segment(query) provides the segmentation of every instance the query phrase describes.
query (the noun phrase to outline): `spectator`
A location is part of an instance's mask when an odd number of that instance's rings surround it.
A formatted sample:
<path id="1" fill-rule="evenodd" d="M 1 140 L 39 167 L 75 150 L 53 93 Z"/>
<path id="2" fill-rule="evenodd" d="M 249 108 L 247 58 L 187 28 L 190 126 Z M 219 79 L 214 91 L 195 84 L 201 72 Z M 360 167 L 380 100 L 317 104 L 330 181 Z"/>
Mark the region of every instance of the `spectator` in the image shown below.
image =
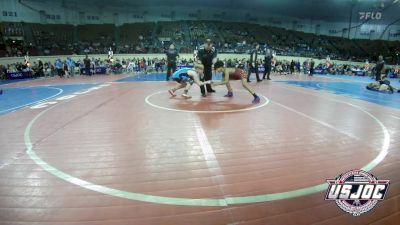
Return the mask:
<path id="1" fill-rule="evenodd" d="M 91 72 L 91 61 L 88 57 L 88 55 L 86 55 L 84 61 L 83 59 L 84 63 L 84 72 L 85 70 L 84 74 L 87 75 L 91 76 L 92 75 Z"/>
<path id="2" fill-rule="evenodd" d="M 381 79 L 381 74 L 384 73 L 385 61 L 384 63 L 383 56 L 381 55 L 379 55 L 377 65 L 376 63 L 375 72 L 375 79 L 376 81 L 380 81 Z"/>
<path id="3" fill-rule="evenodd" d="M 267 80 L 272 80 L 270 79 L 270 75 L 271 69 L 273 56 L 271 51 L 272 50 L 268 49 L 267 48 L 264 60 L 264 72 L 263 79 L 266 79 L 266 74 L 267 76 Z"/>
<path id="4" fill-rule="evenodd" d="M 72 58 L 68 57 L 67 60 L 68 71 L 70 76 L 74 76 L 75 72 L 75 68 L 76 66 L 75 62 Z"/>
<path id="5" fill-rule="evenodd" d="M 174 73 L 176 70 L 176 61 L 179 56 L 178 52 L 175 49 L 175 48 L 174 44 L 171 44 L 169 48 L 169 50 L 165 51 L 165 53 L 167 57 L 167 73 L 166 80 L 168 81 L 172 73 Z"/>
<path id="6" fill-rule="evenodd" d="M 311 59 L 310 64 L 310 74 L 308 75 L 313 76 L 314 72 L 314 67 L 315 63 L 313 59 Z"/>
<path id="7" fill-rule="evenodd" d="M 257 82 L 261 82 L 262 81 L 259 77 L 258 66 L 258 52 L 260 45 L 257 43 L 254 44 L 254 49 L 251 50 L 250 55 L 249 69 L 247 78 L 247 82 L 251 82 L 250 79 L 251 73 L 254 72 L 256 73 L 256 76 Z"/>
<path id="8" fill-rule="evenodd" d="M 43 77 L 44 75 L 44 67 L 43 63 L 39 58 L 38 60 L 38 64 L 37 73 L 38 77 Z"/>
<path id="9" fill-rule="evenodd" d="M 57 71 L 57 75 L 61 78 L 64 76 L 63 71 L 63 61 L 62 63 L 61 59 L 58 58 L 55 63 L 55 67 Z"/>
<path id="10" fill-rule="evenodd" d="M 294 60 L 291 60 L 290 67 L 290 74 L 293 74 L 295 69 L 295 64 Z"/>

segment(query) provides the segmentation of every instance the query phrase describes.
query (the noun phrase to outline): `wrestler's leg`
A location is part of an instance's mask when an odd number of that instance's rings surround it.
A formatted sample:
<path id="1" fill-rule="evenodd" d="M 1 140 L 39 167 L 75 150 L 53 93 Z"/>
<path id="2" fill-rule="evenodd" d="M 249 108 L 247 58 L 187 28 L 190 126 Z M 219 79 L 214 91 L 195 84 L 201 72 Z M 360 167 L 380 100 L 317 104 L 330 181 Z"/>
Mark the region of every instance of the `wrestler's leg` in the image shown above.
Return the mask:
<path id="1" fill-rule="evenodd" d="M 191 98 L 191 97 L 188 93 L 188 92 L 190 89 L 192 85 L 192 82 L 187 82 L 184 90 L 184 93 L 181 95 L 186 98 Z"/>
<path id="2" fill-rule="evenodd" d="M 256 104 L 260 102 L 260 98 L 259 97 L 252 88 L 250 88 L 247 81 L 247 77 L 244 77 L 240 80 L 242 81 L 242 85 L 249 93 L 253 95 L 254 99 L 253 99 L 252 103 Z"/>
<path id="3" fill-rule="evenodd" d="M 174 97 L 176 96 L 176 93 L 174 93 L 178 90 L 186 87 L 186 83 L 182 81 L 181 81 L 178 86 L 175 87 L 169 90 L 168 91 L 171 96 Z"/>

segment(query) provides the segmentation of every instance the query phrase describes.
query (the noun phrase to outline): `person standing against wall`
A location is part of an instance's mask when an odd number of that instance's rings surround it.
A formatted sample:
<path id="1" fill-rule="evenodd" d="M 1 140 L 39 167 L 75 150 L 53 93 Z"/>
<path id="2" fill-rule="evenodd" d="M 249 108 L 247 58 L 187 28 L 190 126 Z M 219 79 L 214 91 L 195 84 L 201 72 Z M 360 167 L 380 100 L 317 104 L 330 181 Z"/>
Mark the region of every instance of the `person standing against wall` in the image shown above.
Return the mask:
<path id="1" fill-rule="evenodd" d="M 258 53 L 259 47 L 260 47 L 258 43 L 255 43 L 254 45 L 254 49 L 252 49 L 250 53 L 249 70 L 247 80 L 247 82 L 251 82 L 250 80 L 250 76 L 253 71 L 256 73 L 257 82 L 261 82 L 262 81 L 259 77 L 258 68 L 258 61 L 257 56 L 258 58 Z"/>
<path id="2" fill-rule="evenodd" d="M 110 46 L 108 53 L 108 62 L 112 64 L 114 60 L 113 55 L 113 51 L 111 47 Z"/>
<path id="3" fill-rule="evenodd" d="M 179 58 L 179 55 L 176 49 L 175 48 L 174 44 L 171 44 L 169 47 L 169 49 L 165 51 L 165 53 L 167 57 L 167 72 L 166 81 L 169 81 L 171 74 L 175 72 L 177 67 L 176 63 L 177 59 L 178 56 Z"/>
<path id="4" fill-rule="evenodd" d="M 291 60 L 290 67 L 289 66 L 290 72 L 290 74 L 293 74 L 295 70 L 295 64 L 294 60 Z"/>
<path id="5" fill-rule="evenodd" d="M 271 50 L 267 48 L 266 53 L 264 60 L 264 72 L 263 79 L 266 79 L 266 74 L 267 76 L 267 80 L 271 80 L 270 77 L 271 68 L 273 55 L 272 54 Z"/>
<path id="6" fill-rule="evenodd" d="M 61 78 L 64 76 L 63 71 L 63 64 L 61 60 L 61 59 L 58 58 L 57 60 L 56 58 L 55 65 L 57 72 L 58 76 Z"/>
<path id="7" fill-rule="evenodd" d="M 375 79 L 376 81 L 380 81 L 381 79 L 381 74 L 383 73 L 384 69 L 385 61 L 384 63 L 383 56 L 381 55 L 379 55 L 378 60 L 376 64 L 375 71 Z"/>
<path id="8" fill-rule="evenodd" d="M 86 75 L 91 75 L 89 76 L 93 75 L 91 73 L 91 69 L 90 71 L 91 67 L 91 61 L 88 57 L 88 56 L 87 54 L 83 61 L 84 62 L 85 74 Z"/>
<path id="9" fill-rule="evenodd" d="M 25 56 L 24 57 L 24 65 L 26 65 L 28 67 L 32 66 L 31 65 L 30 61 L 29 52 L 27 51 Z"/>
<path id="10" fill-rule="evenodd" d="M 70 76 L 74 76 L 75 72 L 75 62 L 72 58 L 68 57 L 67 60 L 68 69 L 69 73 Z"/>
<path id="11" fill-rule="evenodd" d="M 43 62 L 39 59 L 41 58 L 37 59 L 38 60 L 37 75 L 39 77 L 43 77 L 44 75 L 44 67 Z"/>
<path id="12" fill-rule="evenodd" d="M 314 69 L 315 63 L 313 59 L 311 59 L 310 64 L 310 74 L 308 75 L 313 76 L 314 72 Z"/>

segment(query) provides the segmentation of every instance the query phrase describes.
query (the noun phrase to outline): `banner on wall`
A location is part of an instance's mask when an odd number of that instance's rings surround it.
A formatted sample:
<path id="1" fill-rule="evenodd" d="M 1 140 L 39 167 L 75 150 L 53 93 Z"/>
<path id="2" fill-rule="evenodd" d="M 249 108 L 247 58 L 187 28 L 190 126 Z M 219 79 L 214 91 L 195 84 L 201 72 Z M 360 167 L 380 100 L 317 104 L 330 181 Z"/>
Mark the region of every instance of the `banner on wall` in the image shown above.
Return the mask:
<path id="1" fill-rule="evenodd" d="M 95 69 L 95 73 L 98 74 L 106 74 L 106 67 L 96 67 Z"/>
<path id="2" fill-rule="evenodd" d="M 315 69 L 314 72 L 314 74 L 317 74 L 321 75 L 326 74 L 325 70 L 323 69 Z"/>
<path id="3" fill-rule="evenodd" d="M 31 73 L 29 72 L 8 72 L 7 75 L 7 79 L 24 79 L 29 78 L 31 77 Z"/>
<path id="4" fill-rule="evenodd" d="M 353 73 L 357 76 L 365 76 L 365 72 L 363 71 L 356 71 Z"/>
<path id="5" fill-rule="evenodd" d="M 107 70 L 107 68 L 105 67 L 96 67 L 95 70 L 95 74 L 106 74 Z M 81 74 L 85 74 L 85 69 L 83 68 L 81 68 Z"/>

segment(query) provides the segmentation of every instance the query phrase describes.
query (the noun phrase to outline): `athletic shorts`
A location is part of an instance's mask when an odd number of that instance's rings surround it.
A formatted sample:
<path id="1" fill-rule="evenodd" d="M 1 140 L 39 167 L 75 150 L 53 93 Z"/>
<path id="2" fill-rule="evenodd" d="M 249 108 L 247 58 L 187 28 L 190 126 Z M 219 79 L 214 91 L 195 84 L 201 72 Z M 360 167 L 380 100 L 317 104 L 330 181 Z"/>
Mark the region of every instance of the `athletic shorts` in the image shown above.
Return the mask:
<path id="1" fill-rule="evenodd" d="M 248 76 L 246 72 L 242 69 L 237 68 L 234 73 L 229 74 L 229 79 L 232 80 L 236 80 L 247 79 L 247 75 Z"/>
<path id="2" fill-rule="evenodd" d="M 182 73 L 184 74 L 180 74 L 178 78 L 174 78 L 172 79 L 178 83 L 189 83 L 187 82 L 192 83 L 193 81 L 193 79 L 189 77 L 186 73 Z"/>

